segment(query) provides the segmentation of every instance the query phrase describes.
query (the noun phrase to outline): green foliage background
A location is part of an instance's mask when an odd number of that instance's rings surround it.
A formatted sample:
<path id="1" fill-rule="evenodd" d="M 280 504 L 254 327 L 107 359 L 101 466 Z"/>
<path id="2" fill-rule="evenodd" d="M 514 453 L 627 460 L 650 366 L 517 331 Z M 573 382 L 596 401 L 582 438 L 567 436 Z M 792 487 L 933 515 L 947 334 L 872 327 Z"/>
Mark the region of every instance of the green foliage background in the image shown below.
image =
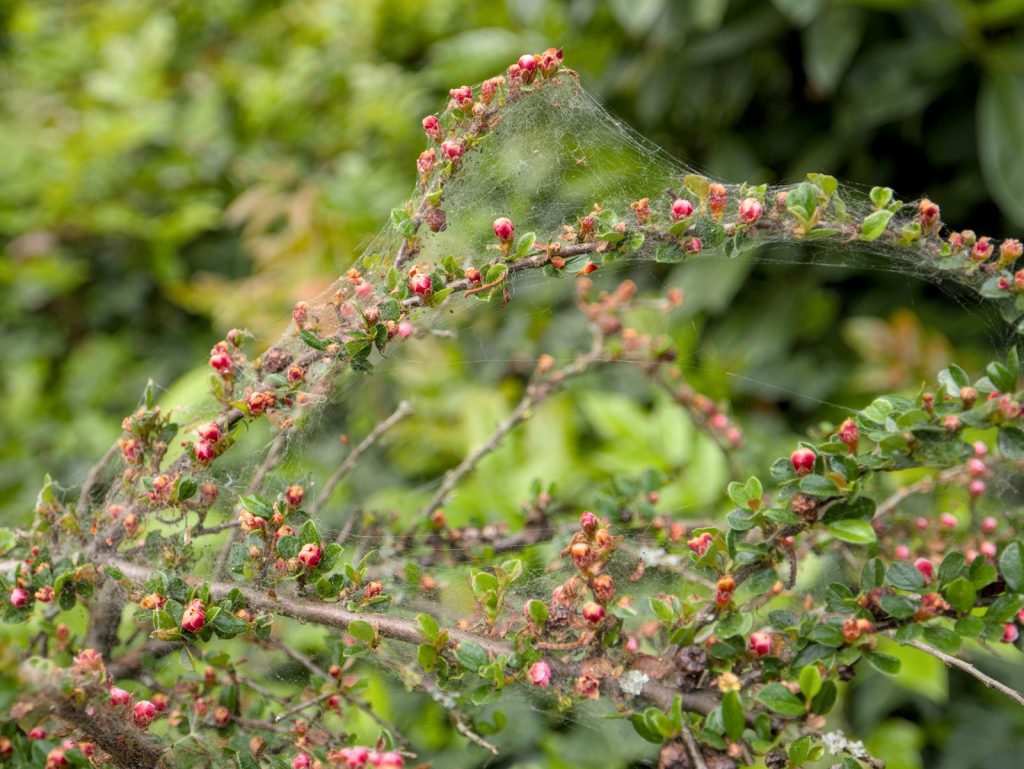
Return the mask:
<path id="1" fill-rule="evenodd" d="M 412 187 L 414 159 L 424 143 L 418 119 L 441 106 L 449 87 L 490 77 L 523 53 L 560 45 L 585 85 L 626 121 L 679 157 L 727 180 L 788 181 L 816 169 L 858 184 L 887 184 L 908 198 L 927 194 L 941 204 L 947 223 L 1000 237 L 1024 231 L 1024 3 L 1014 0 L 611 0 L 468 2 L 460 0 L 287 0 L 11 2 L 0 5 L 0 400 L 0 504 L 5 522 L 26 521 L 44 471 L 71 488 L 118 435 L 119 418 L 134 408 L 148 376 L 171 389 L 171 403 L 201 389 L 203 371 L 191 368 L 229 327 L 244 325 L 266 340 L 283 329 L 291 304 L 327 286 Z M 654 279 L 687 287 L 692 322 L 675 333 L 694 385 L 711 396 L 731 399 L 743 413 L 755 462 L 791 447 L 793 433 L 837 414 L 828 403 L 858 405 L 875 389 L 913 390 L 950 360 L 976 366 L 1004 339 L 996 321 L 927 283 L 860 265 L 854 268 L 807 268 L 805 254 L 789 253 L 765 263 L 705 262 Z M 582 462 L 597 482 L 652 466 L 689 468 L 672 504 L 688 509 L 715 498 L 725 481 L 724 469 L 686 431 L 671 433 L 661 405 L 579 387 L 548 405 L 548 417 L 483 466 L 507 486 L 507 516 L 538 470 Z M 484 435 L 517 393 L 523 371 L 502 361 L 534 355 L 542 344 L 571 350 L 572 334 L 554 334 L 562 305 L 539 300 L 544 313 L 519 312 L 503 325 L 478 315 L 477 341 L 487 333 L 487 362 L 457 344 L 428 347 L 418 366 L 394 367 L 386 386 L 399 395 L 417 393 L 428 400 L 388 460 L 408 482 L 432 479 Z M 943 671 L 926 658 L 906 655 L 898 687 L 869 674 L 851 688 L 847 719 L 894 768 L 1014 766 L 1024 744 L 1024 716 L 959 678 L 951 702 Z M 549 766 L 607 765 L 607 745 L 567 728 L 522 738 L 542 747 L 530 760 Z M 478 518 L 493 495 L 484 481 L 470 486 L 453 514 Z M 361 392 L 346 409 L 356 433 L 385 407 Z M 352 482 L 351 497 L 375 492 L 369 476 Z M 339 453 L 336 438 L 319 456 L 325 469 Z M 1003 678 L 1024 685 L 1018 656 Z M 440 720 L 432 726 L 439 749 L 450 737 Z"/>

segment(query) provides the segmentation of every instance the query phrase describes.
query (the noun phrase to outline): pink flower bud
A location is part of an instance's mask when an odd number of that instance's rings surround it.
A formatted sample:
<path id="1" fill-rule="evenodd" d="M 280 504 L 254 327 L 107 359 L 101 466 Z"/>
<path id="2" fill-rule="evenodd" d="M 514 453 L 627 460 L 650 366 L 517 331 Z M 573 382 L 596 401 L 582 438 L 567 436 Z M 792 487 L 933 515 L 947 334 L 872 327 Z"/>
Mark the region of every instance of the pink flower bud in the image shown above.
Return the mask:
<path id="1" fill-rule="evenodd" d="M 415 293 L 421 296 L 429 296 L 432 292 L 432 283 L 430 277 L 416 270 L 410 273 L 409 280 L 409 288 Z"/>
<path id="2" fill-rule="evenodd" d="M 10 603 L 16 608 L 21 608 L 26 606 L 29 600 L 29 596 L 27 591 L 20 587 L 15 587 L 10 594 Z"/>
<path id="3" fill-rule="evenodd" d="M 968 491 L 970 496 L 976 498 L 982 496 L 986 490 L 986 485 L 984 481 L 980 479 L 975 479 L 968 484 Z"/>
<path id="4" fill-rule="evenodd" d="M 34 740 L 42 740 L 46 738 L 47 732 L 45 728 L 37 726 L 31 729 L 28 733 L 28 738 Z"/>
<path id="5" fill-rule="evenodd" d="M 156 709 L 152 702 L 146 700 L 142 700 L 135 705 L 133 709 L 133 719 L 136 726 L 142 729 L 147 728 L 156 716 Z"/>
<path id="6" fill-rule="evenodd" d="M 705 532 L 698 536 L 687 540 L 687 546 L 699 557 L 704 555 L 713 540 L 713 535 L 709 532 Z"/>
<path id="7" fill-rule="evenodd" d="M 284 495 L 286 503 L 291 507 L 299 507 L 302 503 L 304 496 L 304 490 L 302 486 L 296 485 L 292 485 L 287 488 Z"/>
<path id="8" fill-rule="evenodd" d="M 531 683 L 542 688 L 548 687 L 551 679 L 551 670 L 549 664 L 542 660 L 532 664 L 528 672 L 528 676 Z"/>
<path id="9" fill-rule="evenodd" d="M 910 550 L 908 546 L 904 544 L 901 544 L 895 547 L 894 554 L 897 560 L 905 560 L 909 558 L 910 554 Z"/>
<path id="10" fill-rule="evenodd" d="M 451 99 L 451 107 L 462 110 L 469 113 L 473 107 L 473 96 L 471 86 L 464 85 L 449 91 Z"/>
<path id="11" fill-rule="evenodd" d="M 397 333 L 400 338 L 405 339 L 409 338 L 414 332 L 414 327 L 412 323 L 407 320 L 404 320 L 398 323 Z"/>
<path id="12" fill-rule="evenodd" d="M 366 747 L 356 746 L 355 747 L 343 748 L 338 751 L 338 755 L 345 761 L 349 769 L 362 769 L 368 761 L 370 753 Z"/>
<path id="13" fill-rule="evenodd" d="M 687 253 L 695 254 L 701 252 L 703 246 L 702 239 L 694 237 L 687 242 L 685 249 Z"/>
<path id="14" fill-rule="evenodd" d="M 838 432 L 838 436 L 840 440 L 848 449 L 852 453 L 856 453 L 859 436 L 859 431 L 855 421 L 851 418 L 847 418 L 841 425 Z"/>
<path id="15" fill-rule="evenodd" d="M 943 513 L 940 517 L 940 523 L 944 528 L 951 529 L 955 529 L 958 525 L 958 519 L 950 513 Z"/>
<path id="16" fill-rule="evenodd" d="M 300 550 L 297 557 L 310 569 L 314 568 L 321 562 L 323 554 L 320 546 L 314 543 L 306 543 Z"/>
<path id="17" fill-rule="evenodd" d="M 421 153 L 418 158 L 417 163 L 417 169 L 421 176 L 426 177 L 431 172 L 435 165 L 437 154 L 435 149 L 431 148 Z"/>
<path id="18" fill-rule="evenodd" d="M 225 352 L 217 352 L 212 354 L 208 364 L 222 375 L 225 376 L 231 373 L 233 365 L 230 356 Z"/>
<path id="19" fill-rule="evenodd" d="M 214 458 L 215 453 L 213 445 L 209 441 L 201 440 L 193 443 L 193 450 L 196 461 L 200 463 L 207 463 Z"/>
<path id="20" fill-rule="evenodd" d="M 64 749 L 59 748 L 53 748 L 47 755 L 45 769 L 63 769 L 69 766 L 69 762 L 65 755 Z"/>
<path id="21" fill-rule="evenodd" d="M 1003 625 L 1003 634 L 1001 640 L 1005 643 L 1015 643 L 1019 637 L 1019 630 L 1015 623 L 1008 622 Z"/>
<path id="22" fill-rule="evenodd" d="M 450 160 L 454 160 L 458 158 L 463 154 L 464 148 L 460 143 L 451 141 L 446 141 L 442 143 L 441 148 L 444 153 Z"/>
<path id="23" fill-rule="evenodd" d="M 205 623 L 205 611 L 203 603 L 200 599 L 194 599 L 183 613 L 182 622 L 182 629 L 188 632 L 197 633 L 201 631 Z"/>
<path id="24" fill-rule="evenodd" d="M 979 546 L 979 552 L 984 556 L 988 558 L 995 558 L 997 551 L 996 545 L 989 541 L 983 541 Z"/>
<path id="25" fill-rule="evenodd" d="M 596 527 L 598 523 L 597 517 L 591 511 L 586 511 L 580 515 L 580 525 L 583 530 L 587 532 L 593 531 Z"/>
<path id="26" fill-rule="evenodd" d="M 204 440 L 214 443 L 218 442 L 222 437 L 219 425 L 214 420 L 200 425 L 197 429 L 197 434 Z"/>
<path id="27" fill-rule="evenodd" d="M 671 209 L 671 216 L 674 221 L 679 221 L 687 218 L 692 215 L 694 208 L 691 202 L 685 199 L 676 199 L 672 202 Z"/>
<path id="28" fill-rule="evenodd" d="M 976 441 L 972 444 L 972 448 L 976 457 L 981 458 L 987 455 L 988 451 L 988 447 L 986 443 L 982 441 Z"/>
<path id="29" fill-rule="evenodd" d="M 533 55 L 531 54 L 522 54 L 517 63 L 522 73 L 527 71 L 532 72 L 537 68 L 538 64 Z"/>
<path id="30" fill-rule="evenodd" d="M 293 759 L 291 764 L 293 769 L 308 769 L 311 765 L 311 761 L 307 753 L 298 753 Z"/>
<path id="31" fill-rule="evenodd" d="M 923 531 L 927 529 L 929 525 L 929 521 L 925 516 L 920 516 L 915 519 L 915 526 L 919 531 Z"/>
<path id="32" fill-rule="evenodd" d="M 802 447 L 795 450 L 790 457 L 791 463 L 794 470 L 798 476 L 804 476 L 813 472 L 817 454 L 812 450 L 806 447 Z"/>
<path id="33" fill-rule="evenodd" d="M 131 703 L 132 695 L 127 691 L 121 688 L 114 686 L 112 686 L 109 691 L 109 704 L 112 706 L 125 706 Z"/>
<path id="34" fill-rule="evenodd" d="M 933 202 L 927 199 L 922 199 L 919 203 L 919 222 L 922 229 L 927 234 L 934 228 L 938 221 L 940 213 L 939 206 Z"/>
<path id="35" fill-rule="evenodd" d="M 501 217 L 493 221 L 493 229 L 496 237 L 503 242 L 508 242 L 513 238 L 514 232 L 514 226 L 511 220 L 505 217 Z"/>
<path id="36" fill-rule="evenodd" d="M 160 693 L 155 693 L 152 698 L 152 702 L 157 713 L 162 713 L 167 710 L 169 703 L 167 695 Z"/>
<path id="37" fill-rule="evenodd" d="M 991 516 L 986 516 L 981 523 L 981 529 L 983 533 L 988 534 L 994 533 L 998 526 L 997 519 Z"/>
<path id="38" fill-rule="evenodd" d="M 927 558 L 918 558 L 914 563 L 915 568 L 920 572 L 924 579 L 926 584 L 931 583 L 934 579 L 935 574 L 933 564 Z"/>
<path id="39" fill-rule="evenodd" d="M 993 248 L 991 244 L 991 240 L 988 236 L 983 236 L 976 241 L 973 246 L 969 257 L 972 261 L 979 262 L 983 262 L 993 255 Z"/>
<path id="40" fill-rule="evenodd" d="M 970 458 L 966 464 L 969 475 L 973 477 L 980 477 L 986 474 L 987 468 L 984 462 L 978 458 Z"/>
<path id="41" fill-rule="evenodd" d="M 772 649 L 772 643 L 770 635 L 767 633 L 758 631 L 751 634 L 749 639 L 748 646 L 749 650 L 757 657 L 764 657 L 771 653 Z"/>
<path id="42" fill-rule="evenodd" d="M 582 615 L 587 621 L 595 624 L 601 621 L 605 616 L 605 610 L 603 606 L 593 601 L 587 601 L 582 607 Z"/>
<path id="43" fill-rule="evenodd" d="M 745 224 L 755 224 L 761 216 L 763 209 L 761 202 L 754 198 L 745 198 L 740 202 L 738 212 L 738 222 Z"/>
<path id="44" fill-rule="evenodd" d="M 422 119 L 422 126 L 428 138 L 433 141 L 439 141 L 441 138 L 441 132 L 439 120 L 435 115 L 428 115 Z"/>

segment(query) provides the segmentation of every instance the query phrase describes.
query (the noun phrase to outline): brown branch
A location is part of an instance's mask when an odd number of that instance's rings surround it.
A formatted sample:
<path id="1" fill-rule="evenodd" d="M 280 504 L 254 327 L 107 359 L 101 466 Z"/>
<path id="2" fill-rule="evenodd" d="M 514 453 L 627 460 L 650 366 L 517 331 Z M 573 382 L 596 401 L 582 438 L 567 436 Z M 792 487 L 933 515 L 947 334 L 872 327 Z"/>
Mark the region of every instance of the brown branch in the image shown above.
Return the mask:
<path id="1" fill-rule="evenodd" d="M 310 509 L 310 515 L 316 515 L 330 497 L 337 486 L 356 465 L 361 456 L 370 448 L 389 430 L 400 421 L 412 413 L 412 407 L 408 401 L 402 401 L 391 415 L 377 424 L 369 434 L 356 446 L 352 450 L 324 485 L 323 489 Z"/>
<path id="2" fill-rule="evenodd" d="M 903 642 L 903 643 L 935 657 L 948 666 L 956 667 L 982 682 L 986 687 L 994 689 L 1012 699 L 1020 705 L 1024 706 L 1024 695 L 1016 690 L 987 675 L 966 661 L 945 653 L 925 643 L 913 640 Z"/>

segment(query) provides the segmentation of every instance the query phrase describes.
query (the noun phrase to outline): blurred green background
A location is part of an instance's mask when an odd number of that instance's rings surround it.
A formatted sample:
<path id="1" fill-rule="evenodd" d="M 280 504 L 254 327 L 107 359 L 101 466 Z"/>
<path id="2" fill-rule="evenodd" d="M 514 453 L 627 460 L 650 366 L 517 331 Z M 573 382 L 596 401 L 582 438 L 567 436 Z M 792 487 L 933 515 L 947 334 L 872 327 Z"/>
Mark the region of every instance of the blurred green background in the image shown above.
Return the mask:
<path id="1" fill-rule="evenodd" d="M 424 142 L 418 121 L 443 105 L 448 88 L 494 75 L 523 53 L 560 45 L 588 88 L 618 116 L 676 156 L 728 181 L 793 181 L 816 169 L 856 184 L 893 186 L 904 197 L 930 196 L 941 204 L 947 224 L 999 237 L 1024 231 L 1024 3 L 1018 0 L 611 0 L 468 2 L 461 0 L 327 0 L 172 2 L 137 0 L 10 0 L 0 5 L 0 431 L 0 514 L 9 522 L 26 520 L 44 471 L 71 488 L 119 433 L 120 418 L 135 407 L 148 377 L 185 394 L 201 380 L 205 351 L 229 328 L 241 325 L 267 340 L 284 328 L 291 305 L 329 285 L 413 187 L 415 158 Z M 653 278 L 688 288 L 690 322 L 675 334 L 695 386 L 715 397 L 733 400 L 759 460 L 791 446 L 792 434 L 837 414 L 828 404 L 860 405 L 875 390 L 914 389 L 952 359 L 976 367 L 1006 340 L 999 321 L 969 299 L 929 282 L 838 255 L 839 267 L 806 268 L 807 253 L 736 264 L 710 260 Z M 852 689 L 848 713 L 858 732 L 882 741 L 892 768 L 1014 766 L 1024 746 L 1024 718 L 955 678 L 959 698 L 949 704 L 941 670 L 928 664 L 894 689 L 869 676 Z M 506 324 L 476 318 L 475 353 L 454 345 L 436 347 L 429 366 L 395 366 L 390 386 L 398 393 L 439 394 L 428 411 L 456 430 L 419 423 L 391 458 L 409 478 L 432 479 L 489 429 L 523 372 L 501 361 L 532 354 L 552 319 L 537 323 L 528 306 Z M 618 396 L 579 392 L 561 405 L 564 456 L 587 457 L 599 478 L 637 457 L 636 446 L 622 443 L 644 419 L 656 437 L 664 422 Z M 714 497 L 725 478 L 720 468 L 689 489 L 685 503 Z M 580 766 L 605 758 L 600 747 L 570 763 Z M 967 738 L 986 725 L 984 746 Z M 547 766 L 569 765 L 549 751 Z"/>

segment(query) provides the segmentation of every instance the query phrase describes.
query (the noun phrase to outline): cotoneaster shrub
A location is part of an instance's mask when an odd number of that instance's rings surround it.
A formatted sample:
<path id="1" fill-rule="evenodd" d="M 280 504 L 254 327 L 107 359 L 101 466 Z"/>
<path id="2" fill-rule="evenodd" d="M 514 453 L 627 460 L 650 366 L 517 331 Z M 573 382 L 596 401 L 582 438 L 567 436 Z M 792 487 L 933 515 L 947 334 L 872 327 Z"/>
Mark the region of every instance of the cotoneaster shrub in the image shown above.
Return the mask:
<path id="1" fill-rule="evenodd" d="M 383 669 L 442 705 L 459 734 L 492 753 L 521 698 L 553 712 L 591 711 L 628 723 L 638 744 L 652 744 L 660 767 L 796 767 L 824 759 L 844 768 L 884 765 L 853 736 L 825 728 L 844 684 L 866 665 L 892 674 L 900 661 L 883 650 L 886 641 L 909 645 L 965 670 L 1024 705 L 1024 697 L 956 656 L 965 650 L 1017 643 L 1024 605 L 1024 547 L 1018 538 L 1019 492 L 1013 481 L 1024 457 L 1017 346 L 974 376 L 952 365 L 916 394 L 883 394 L 752 474 L 741 465 L 742 418 L 688 385 L 669 332 L 685 297 L 676 288 L 647 293 L 633 279 L 616 279 L 623 265 L 678 264 L 713 252 L 732 259 L 761 244 L 823 244 L 840 252 L 871 251 L 900 271 L 954 282 L 991 300 L 1011 328 L 1020 328 L 1024 297 L 1020 242 L 945 230 L 935 202 L 902 203 L 884 186 L 860 196 L 823 173 L 786 186 L 723 184 L 681 167 L 607 117 L 553 50 L 521 57 L 503 76 L 453 90 L 447 109 L 422 121 L 429 147 L 416 160 L 417 194 L 329 292 L 296 305 L 290 331 L 265 350 L 238 329 L 212 347 L 208 401 L 171 409 L 157 405 L 152 387 L 75 498 L 46 483 L 30 530 L 0 530 L 4 620 L 25 627 L 25 645 L 4 652 L 20 692 L 1 729 L 0 760 L 14 766 L 400 766 L 419 762 L 426 750 L 374 711 L 363 698 L 370 669 Z M 517 406 L 423 498 L 394 511 L 352 512 L 341 529 L 325 528 L 321 514 L 357 461 L 416 408 L 405 401 L 359 441 L 332 475 L 315 483 L 288 461 L 323 414 L 374 383 L 373 366 L 444 330 L 449 311 L 476 300 L 490 312 L 559 280 L 568 285 L 589 339 L 569 361 L 545 354 L 532 362 Z M 522 505 L 522 524 L 456 525 L 444 510 L 482 461 L 551 397 L 596 369 L 626 362 L 707 435 L 736 479 L 723 490 L 723 516 L 696 522 L 657 508 L 670 478 L 653 467 L 596 496 L 570 479 L 542 479 Z M 260 455 L 236 462 L 244 477 L 222 470 L 252 425 L 271 422 L 276 436 Z M 270 672 L 283 659 L 307 674 L 284 681 Z M 310 653 L 293 645 L 289 624 L 299 622 Z M 624 157 L 641 158 L 640 172 L 622 174 Z"/>

